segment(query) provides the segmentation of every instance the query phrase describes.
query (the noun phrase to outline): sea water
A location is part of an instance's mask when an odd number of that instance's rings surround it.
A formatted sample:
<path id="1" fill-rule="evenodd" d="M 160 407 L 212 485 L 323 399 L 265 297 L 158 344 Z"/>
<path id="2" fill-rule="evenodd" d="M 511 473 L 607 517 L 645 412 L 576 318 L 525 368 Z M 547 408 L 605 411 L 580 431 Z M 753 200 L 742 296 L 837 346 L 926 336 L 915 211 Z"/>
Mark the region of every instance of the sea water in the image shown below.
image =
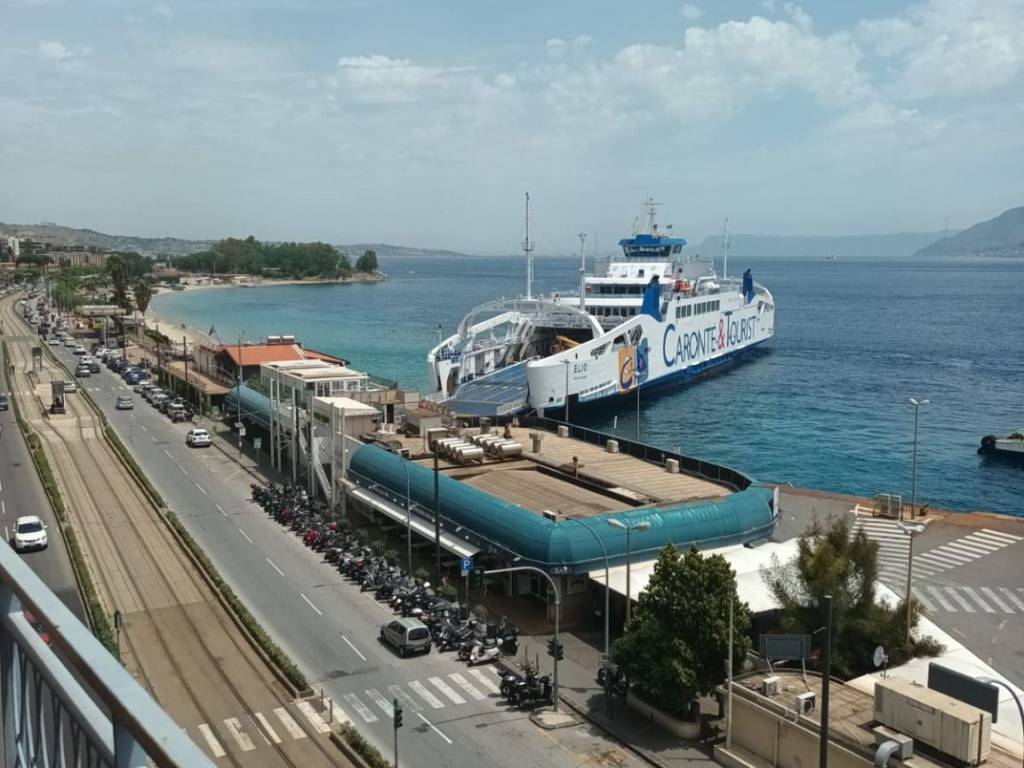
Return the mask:
<path id="1" fill-rule="evenodd" d="M 975 454 L 982 434 L 1002 434 L 1024 426 L 1024 330 L 1020 327 L 1024 266 L 1019 260 L 962 258 L 885 261 L 733 260 L 730 265 L 736 271 L 751 267 L 756 281 L 766 285 L 776 298 L 775 338 L 739 364 L 694 385 L 642 398 L 638 429 L 644 442 L 729 464 L 760 479 L 853 494 L 898 493 L 910 499 L 914 414 L 909 398 L 930 400 L 919 412 L 917 499 L 945 509 L 994 511 L 1024 516 L 1024 469 Z M 308 347 L 343 357 L 357 368 L 423 390 L 427 387 L 426 353 L 442 333 L 447 338 L 469 308 L 500 296 L 520 296 L 525 290 L 523 258 L 391 258 L 380 265 L 389 277 L 382 283 L 188 291 L 161 295 L 152 301 L 154 311 L 207 332 L 212 326 L 221 341 L 259 340 L 270 334 L 292 334 Z M 634 397 L 569 418 L 632 438 L 638 433 Z M 578 261 L 568 257 L 536 259 L 535 292 L 572 291 L 578 284 Z"/>

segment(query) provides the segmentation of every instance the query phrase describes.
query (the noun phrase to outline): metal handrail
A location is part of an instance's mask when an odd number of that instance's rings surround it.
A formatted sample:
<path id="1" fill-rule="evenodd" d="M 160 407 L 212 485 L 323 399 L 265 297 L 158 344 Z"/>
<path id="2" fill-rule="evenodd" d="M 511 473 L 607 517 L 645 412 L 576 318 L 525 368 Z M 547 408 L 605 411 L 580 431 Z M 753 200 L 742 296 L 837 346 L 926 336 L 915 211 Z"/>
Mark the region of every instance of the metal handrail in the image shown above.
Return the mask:
<path id="1" fill-rule="evenodd" d="M 12 549 L 0 546 L 0 676 L 4 681 L 3 697 L 5 732 L 15 735 L 8 727 L 24 714 L 21 707 L 21 693 L 15 684 L 25 666 L 19 657 L 24 653 L 50 686 L 52 694 L 65 706 L 74 726 L 80 728 L 89 738 L 91 745 L 115 768 L 141 768 L 149 760 L 160 766 L 214 767 L 212 763 L 150 695 L 120 664 Z M 22 613 L 22 605 L 28 607 L 47 630 L 54 645 L 67 661 L 67 666 L 37 637 L 26 637 L 26 630 L 32 632 Z M 5 743 L 4 748 L 8 756 L 24 745 Z M 109 717 L 102 714 L 92 699 L 98 700 L 109 712 Z M 72 676 L 72 672 L 89 687 L 88 692 Z M 53 761 L 59 765 L 60 755 L 52 755 Z M 53 727 L 63 727 L 63 721 Z"/>

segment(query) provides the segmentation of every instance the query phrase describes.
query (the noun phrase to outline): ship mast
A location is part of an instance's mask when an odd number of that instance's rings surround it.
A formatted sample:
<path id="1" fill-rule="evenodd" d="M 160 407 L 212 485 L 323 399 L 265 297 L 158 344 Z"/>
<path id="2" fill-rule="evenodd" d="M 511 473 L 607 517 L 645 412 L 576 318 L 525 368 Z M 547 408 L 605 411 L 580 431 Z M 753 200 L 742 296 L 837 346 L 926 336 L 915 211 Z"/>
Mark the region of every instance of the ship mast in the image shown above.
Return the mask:
<path id="1" fill-rule="evenodd" d="M 729 250 L 729 239 L 728 218 L 726 217 L 724 221 L 723 250 L 723 279 L 727 278 L 727 269 Z"/>
<path id="2" fill-rule="evenodd" d="M 579 270 L 580 278 L 580 298 L 579 305 L 581 311 L 585 311 L 586 266 L 585 243 L 588 233 L 582 232 L 578 234 L 581 245 L 581 261 Z"/>
<path id="3" fill-rule="evenodd" d="M 530 199 L 528 191 L 525 195 L 525 239 L 522 244 L 522 249 L 526 255 L 527 265 L 527 288 L 526 299 L 532 299 L 533 267 L 532 251 L 534 250 L 534 245 L 530 238 L 531 230 Z"/>

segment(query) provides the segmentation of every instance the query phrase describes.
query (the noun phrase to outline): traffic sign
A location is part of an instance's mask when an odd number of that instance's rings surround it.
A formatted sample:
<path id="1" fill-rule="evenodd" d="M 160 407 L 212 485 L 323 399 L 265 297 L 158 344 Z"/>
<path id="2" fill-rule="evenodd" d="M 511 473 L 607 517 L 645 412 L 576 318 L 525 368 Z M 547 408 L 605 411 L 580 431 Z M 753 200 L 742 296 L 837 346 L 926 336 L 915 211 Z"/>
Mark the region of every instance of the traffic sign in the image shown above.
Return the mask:
<path id="1" fill-rule="evenodd" d="M 466 577 L 473 566 L 472 559 L 461 559 L 461 576 Z"/>
<path id="2" fill-rule="evenodd" d="M 259 451 L 262 445 L 262 441 L 261 437 L 254 437 L 253 442 L 255 450 Z"/>

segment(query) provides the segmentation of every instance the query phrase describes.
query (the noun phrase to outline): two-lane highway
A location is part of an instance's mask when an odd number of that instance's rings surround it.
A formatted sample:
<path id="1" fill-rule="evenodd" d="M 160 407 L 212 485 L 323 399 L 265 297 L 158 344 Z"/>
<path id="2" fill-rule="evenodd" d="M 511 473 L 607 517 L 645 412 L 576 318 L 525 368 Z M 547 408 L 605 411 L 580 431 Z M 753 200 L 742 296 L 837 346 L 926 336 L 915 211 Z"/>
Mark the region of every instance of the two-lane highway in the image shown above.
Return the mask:
<path id="1" fill-rule="evenodd" d="M 272 636 L 311 678 L 312 684 L 337 702 L 336 712 L 351 720 L 387 757 L 392 754 L 391 702 L 401 700 L 406 712 L 400 748 L 418 764 L 474 768 L 482 763 L 498 766 L 574 766 L 612 759 L 623 765 L 640 765 L 637 758 L 590 728 L 574 728 L 546 733 L 529 722 L 527 713 L 509 709 L 499 703 L 492 666 L 470 669 L 447 653 L 402 659 L 379 641 L 379 627 L 394 614 L 349 582 L 249 500 L 251 476 L 216 448 L 192 449 L 184 445 L 188 424 L 174 424 L 136 395 L 133 411 L 116 411 L 115 398 L 131 392 L 117 375 L 104 371 L 80 382 L 102 409 L 171 509 L 176 512 L 228 582 Z"/>

